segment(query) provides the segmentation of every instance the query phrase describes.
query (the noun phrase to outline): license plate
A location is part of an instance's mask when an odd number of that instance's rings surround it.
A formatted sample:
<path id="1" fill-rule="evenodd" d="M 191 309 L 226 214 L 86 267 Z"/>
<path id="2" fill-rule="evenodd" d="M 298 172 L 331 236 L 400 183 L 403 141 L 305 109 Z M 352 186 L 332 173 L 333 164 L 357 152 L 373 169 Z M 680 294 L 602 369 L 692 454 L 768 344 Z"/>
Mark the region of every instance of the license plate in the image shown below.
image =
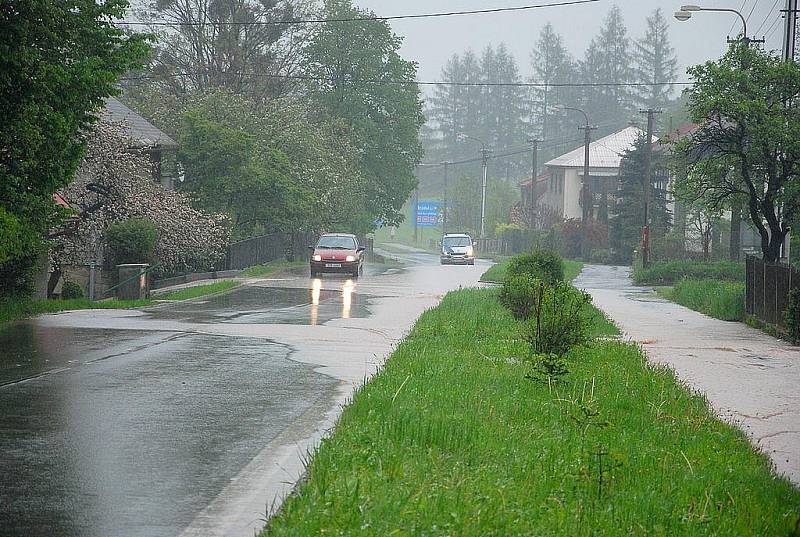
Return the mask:
<path id="1" fill-rule="evenodd" d="M 325 266 L 327 268 L 340 268 L 343 266 L 339 263 L 326 263 Z"/>

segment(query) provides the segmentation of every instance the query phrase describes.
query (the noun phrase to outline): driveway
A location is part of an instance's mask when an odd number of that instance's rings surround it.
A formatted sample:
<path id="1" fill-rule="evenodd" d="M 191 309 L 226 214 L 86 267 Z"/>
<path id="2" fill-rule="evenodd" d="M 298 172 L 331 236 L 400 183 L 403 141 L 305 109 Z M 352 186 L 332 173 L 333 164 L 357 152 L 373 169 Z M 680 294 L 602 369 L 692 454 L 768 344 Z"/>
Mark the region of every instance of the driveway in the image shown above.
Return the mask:
<path id="1" fill-rule="evenodd" d="M 586 265 L 574 284 L 591 294 L 595 305 L 605 312 L 628 337 L 641 344 L 651 361 L 670 366 L 687 385 L 704 394 L 720 416 L 738 425 L 757 447 L 770 456 L 778 472 L 786 475 L 796 484 L 800 485 L 800 349 L 741 323 L 720 321 L 660 298 L 649 288 L 633 286 L 627 267 Z"/>

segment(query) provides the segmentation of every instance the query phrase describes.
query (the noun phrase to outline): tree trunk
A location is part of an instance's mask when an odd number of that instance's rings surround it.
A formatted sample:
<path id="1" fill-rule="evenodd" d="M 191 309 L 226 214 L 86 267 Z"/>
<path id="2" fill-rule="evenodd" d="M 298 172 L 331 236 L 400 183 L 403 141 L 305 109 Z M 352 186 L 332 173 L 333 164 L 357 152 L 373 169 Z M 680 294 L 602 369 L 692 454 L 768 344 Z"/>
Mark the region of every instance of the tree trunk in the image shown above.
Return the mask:
<path id="1" fill-rule="evenodd" d="M 741 205 L 738 203 L 734 203 L 732 207 L 731 214 L 730 240 L 729 245 L 729 253 L 731 261 L 738 261 L 740 257 L 741 243 L 741 222 L 742 218 L 741 211 Z"/>

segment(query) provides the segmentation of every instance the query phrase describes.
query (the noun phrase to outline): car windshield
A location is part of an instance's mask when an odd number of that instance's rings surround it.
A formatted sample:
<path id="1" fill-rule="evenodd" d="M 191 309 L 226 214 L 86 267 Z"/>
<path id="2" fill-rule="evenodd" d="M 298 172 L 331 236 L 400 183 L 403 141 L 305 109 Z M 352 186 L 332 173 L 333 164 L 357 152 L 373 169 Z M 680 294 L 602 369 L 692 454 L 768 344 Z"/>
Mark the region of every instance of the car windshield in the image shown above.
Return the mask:
<path id="1" fill-rule="evenodd" d="M 352 237 L 340 236 L 324 236 L 320 238 L 316 248 L 325 249 L 339 249 L 354 250 L 356 247 L 356 242 Z"/>
<path id="2" fill-rule="evenodd" d="M 444 237 L 443 242 L 443 247 L 459 247 L 470 246 L 471 242 L 470 238 L 465 236 L 466 237 Z"/>

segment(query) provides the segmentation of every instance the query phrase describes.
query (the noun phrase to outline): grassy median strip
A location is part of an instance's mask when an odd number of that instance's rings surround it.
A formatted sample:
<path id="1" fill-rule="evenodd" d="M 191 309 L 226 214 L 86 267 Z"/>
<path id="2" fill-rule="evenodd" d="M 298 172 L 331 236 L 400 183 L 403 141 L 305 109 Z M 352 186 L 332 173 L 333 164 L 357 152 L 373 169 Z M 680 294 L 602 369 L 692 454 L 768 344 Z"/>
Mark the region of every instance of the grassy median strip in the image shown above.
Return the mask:
<path id="1" fill-rule="evenodd" d="M 488 282 L 501 283 L 504 279 L 510 263 L 511 263 L 511 257 L 490 267 L 481 277 L 481 281 Z M 571 281 L 579 274 L 583 267 L 583 263 L 579 261 L 563 259 L 564 273 L 564 280 Z"/>
<path id="2" fill-rule="evenodd" d="M 223 292 L 234 288 L 242 284 L 237 280 L 223 280 L 209 284 L 206 284 L 188 287 L 153 297 L 159 300 L 169 300 L 169 301 L 190 299 Z"/>
<path id="3" fill-rule="evenodd" d="M 46 313 L 53 313 L 63 311 L 87 309 L 127 309 L 145 307 L 153 304 L 153 300 L 109 300 L 96 302 L 83 298 L 81 299 L 58 299 L 54 300 L 36 299 L 28 299 L 4 300 L 0 301 L 0 322 L 24 318 Z"/>
<path id="4" fill-rule="evenodd" d="M 523 324 L 498 303 L 496 289 L 468 289 L 449 293 L 438 307 L 426 312 L 388 361 L 384 369 L 356 393 L 353 402 L 344 411 L 333 435 L 323 441 L 308 467 L 307 477 L 272 520 L 262 535 L 441 535 L 478 536 L 537 535 L 586 535 L 790 535 L 799 520 L 800 492 L 783 479 L 772 476 L 768 458 L 755 452 L 739 430 L 716 419 L 703 398 L 686 390 L 669 370 L 648 364 L 637 346 L 615 341 L 598 341 L 570 352 L 568 373 L 554 384 L 530 378 Z M 606 333 L 611 325 L 598 321 L 595 333 Z"/>

